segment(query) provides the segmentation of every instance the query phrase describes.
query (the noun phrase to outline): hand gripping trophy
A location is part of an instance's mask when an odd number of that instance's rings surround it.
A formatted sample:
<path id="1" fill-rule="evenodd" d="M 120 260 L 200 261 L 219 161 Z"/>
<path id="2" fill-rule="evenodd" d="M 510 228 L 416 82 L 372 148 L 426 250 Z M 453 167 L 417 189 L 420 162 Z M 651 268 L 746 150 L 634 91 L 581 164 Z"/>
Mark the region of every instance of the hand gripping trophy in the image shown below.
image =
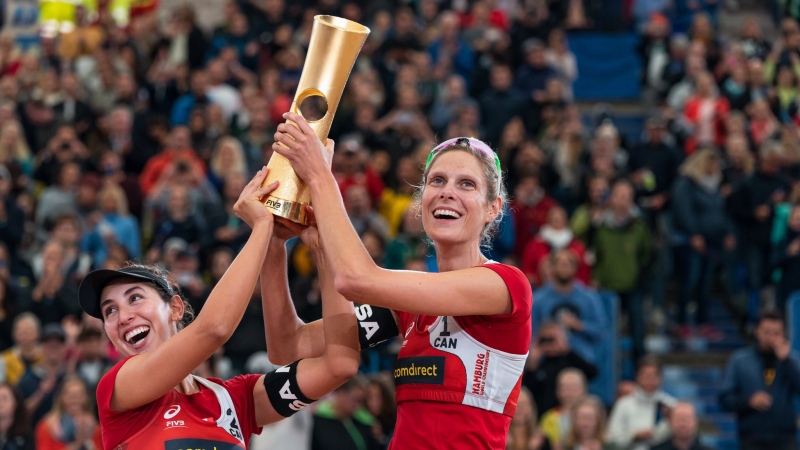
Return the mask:
<path id="1" fill-rule="evenodd" d="M 352 21 L 334 16 L 320 15 L 314 17 L 314 22 L 306 59 L 297 90 L 291 106 L 291 111 L 300 114 L 300 107 L 304 100 L 316 96 L 322 97 L 327 103 L 327 110 L 321 119 L 307 122 L 322 142 L 326 142 L 330 128 L 347 80 L 357 57 L 370 31 L 369 28 Z M 273 214 L 301 224 L 307 224 L 306 205 L 310 204 L 310 193 L 306 185 L 296 174 L 288 160 L 275 152 L 268 163 L 269 173 L 263 184 L 266 185 L 276 180 L 280 181 L 279 187 L 261 201 Z"/>

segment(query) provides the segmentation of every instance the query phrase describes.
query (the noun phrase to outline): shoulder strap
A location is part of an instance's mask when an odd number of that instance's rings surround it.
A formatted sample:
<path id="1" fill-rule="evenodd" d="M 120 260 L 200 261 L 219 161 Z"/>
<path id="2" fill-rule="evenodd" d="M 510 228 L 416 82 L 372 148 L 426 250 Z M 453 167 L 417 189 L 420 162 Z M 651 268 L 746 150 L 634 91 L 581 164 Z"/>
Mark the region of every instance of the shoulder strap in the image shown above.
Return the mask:
<path id="1" fill-rule="evenodd" d="M 240 441 L 243 447 L 245 446 L 241 429 L 241 424 L 238 418 L 231 396 L 225 387 L 221 385 L 200 377 L 194 375 L 194 379 L 200 384 L 213 391 L 220 405 L 221 414 L 217 421 L 217 426 L 221 428 Z"/>

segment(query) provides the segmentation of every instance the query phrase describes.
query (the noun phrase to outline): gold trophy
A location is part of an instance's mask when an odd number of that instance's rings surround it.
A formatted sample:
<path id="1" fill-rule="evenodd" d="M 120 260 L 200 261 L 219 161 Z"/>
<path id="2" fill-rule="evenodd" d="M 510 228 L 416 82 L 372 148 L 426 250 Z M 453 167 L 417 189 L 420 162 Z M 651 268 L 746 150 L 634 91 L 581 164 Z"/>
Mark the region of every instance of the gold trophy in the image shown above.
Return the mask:
<path id="1" fill-rule="evenodd" d="M 327 103 L 327 111 L 319 120 L 307 121 L 323 143 L 327 141 L 327 137 L 347 80 L 357 57 L 370 31 L 367 27 L 349 20 L 333 16 L 317 15 L 314 20 L 310 41 L 305 63 L 291 108 L 292 112 L 300 114 L 300 106 L 307 98 L 315 96 L 323 97 Z M 303 224 L 307 224 L 305 205 L 310 204 L 311 197 L 308 187 L 297 175 L 287 159 L 278 153 L 274 153 L 268 163 L 269 173 L 262 186 L 265 186 L 276 180 L 280 181 L 279 187 L 261 201 L 275 215 Z"/>

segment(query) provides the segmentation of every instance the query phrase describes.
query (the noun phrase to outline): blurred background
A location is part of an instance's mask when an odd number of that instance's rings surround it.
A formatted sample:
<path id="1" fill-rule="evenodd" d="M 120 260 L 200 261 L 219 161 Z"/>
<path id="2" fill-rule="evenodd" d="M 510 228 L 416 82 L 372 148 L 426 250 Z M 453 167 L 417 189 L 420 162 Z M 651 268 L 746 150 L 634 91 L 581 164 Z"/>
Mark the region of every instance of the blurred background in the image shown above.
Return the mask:
<path id="1" fill-rule="evenodd" d="M 97 321 L 82 315 L 76 297 L 81 278 L 93 268 L 115 268 L 132 258 L 169 268 L 197 311 L 251 232 L 231 210 L 248 179 L 270 159 L 274 129 L 290 106 L 301 72 L 315 14 L 332 14 L 360 22 L 372 30 L 350 77 L 330 134 L 337 144 L 333 167 L 353 224 L 376 263 L 390 269 L 436 271 L 435 253 L 425 237 L 412 197 L 428 153 L 435 143 L 457 136 L 477 136 L 498 151 L 511 200 L 488 256 L 520 268 L 534 286 L 533 338 L 520 405 L 510 431 L 510 449 L 798 448 L 795 398 L 800 391 L 800 358 L 788 350 L 800 317 L 800 0 L 411 0 L 407 1 L 269 0 L 2 0 L 0 42 L 0 352 L 0 449 L 87 448 L 98 435 L 93 393 L 98 379 L 119 359 Z M 291 419 L 265 429 L 250 448 L 385 449 L 394 428 L 395 407 L 391 371 L 399 343 L 391 342 L 363 352 L 362 376 Z M 197 373 L 221 378 L 272 369 L 265 344 L 260 293 L 256 293 L 234 337 Z M 319 286 L 313 260 L 300 242 L 290 241 L 290 285 L 298 316 L 309 322 L 321 317 Z M 307 118 L 320 105 L 303 105 Z"/>

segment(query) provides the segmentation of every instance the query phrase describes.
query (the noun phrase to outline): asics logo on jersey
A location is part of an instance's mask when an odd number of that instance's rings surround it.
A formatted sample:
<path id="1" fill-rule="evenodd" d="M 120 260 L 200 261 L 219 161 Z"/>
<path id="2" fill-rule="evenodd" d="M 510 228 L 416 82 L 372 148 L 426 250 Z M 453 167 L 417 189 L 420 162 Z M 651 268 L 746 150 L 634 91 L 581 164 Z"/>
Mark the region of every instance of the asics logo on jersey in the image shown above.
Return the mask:
<path id="1" fill-rule="evenodd" d="M 181 409 L 180 405 L 171 405 L 169 409 L 164 413 L 164 419 L 168 420 L 173 418 L 179 413 Z"/>

